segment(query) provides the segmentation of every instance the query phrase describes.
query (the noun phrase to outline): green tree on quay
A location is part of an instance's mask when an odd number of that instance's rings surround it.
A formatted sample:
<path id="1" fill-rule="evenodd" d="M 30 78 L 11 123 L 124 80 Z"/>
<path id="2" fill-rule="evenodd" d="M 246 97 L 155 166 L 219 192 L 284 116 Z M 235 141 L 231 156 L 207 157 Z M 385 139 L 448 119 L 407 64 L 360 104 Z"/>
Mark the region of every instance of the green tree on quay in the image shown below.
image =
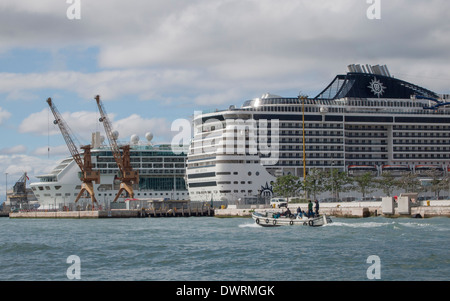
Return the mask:
<path id="1" fill-rule="evenodd" d="M 436 199 L 439 199 L 440 191 L 449 188 L 449 178 L 441 175 L 443 173 L 437 170 L 431 170 L 426 172 L 426 174 L 430 179 L 429 184 L 428 186 L 435 195 Z"/>
<path id="2" fill-rule="evenodd" d="M 391 196 L 392 193 L 397 186 L 398 188 L 398 182 L 395 177 L 391 172 L 387 171 L 386 171 L 381 174 L 381 177 L 375 180 L 376 184 L 377 187 L 382 190 L 386 195 L 387 196 Z"/>
<path id="3" fill-rule="evenodd" d="M 366 172 L 366 173 L 356 176 L 353 177 L 353 183 L 354 181 L 353 189 L 354 189 L 362 194 L 363 198 L 366 197 L 366 194 L 371 192 L 374 190 L 375 186 L 375 180 L 374 182 L 375 177 L 373 176 L 371 172 Z"/>
<path id="4" fill-rule="evenodd" d="M 334 197 L 334 198 L 339 199 L 339 193 L 347 191 L 351 188 L 347 185 L 352 182 L 351 178 L 348 176 L 346 172 L 333 168 L 327 173 L 327 177 L 325 178 L 324 187 L 326 190 L 331 191 Z"/>
<path id="5" fill-rule="evenodd" d="M 398 186 L 398 187 L 402 188 L 406 192 L 419 192 L 423 190 L 423 188 L 418 178 L 417 174 L 410 172 L 401 177 L 401 178 L 397 180 Z"/>
<path id="6" fill-rule="evenodd" d="M 314 168 L 309 171 L 304 180 L 302 184 L 302 188 L 308 195 L 312 195 L 316 200 L 316 195 L 321 192 L 325 191 L 324 184 L 324 180 L 326 176 L 326 173 L 316 168 Z"/>
<path id="7" fill-rule="evenodd" d="M 300 178 L 292 175 L 285 175 L 277 178 L 275 183 L 273 185 L 273 191 L 278 194 L 286 198 L 289 203 L 289 197 L 294 196 L 297 191 L 301 188 L 301 185 Z"/>

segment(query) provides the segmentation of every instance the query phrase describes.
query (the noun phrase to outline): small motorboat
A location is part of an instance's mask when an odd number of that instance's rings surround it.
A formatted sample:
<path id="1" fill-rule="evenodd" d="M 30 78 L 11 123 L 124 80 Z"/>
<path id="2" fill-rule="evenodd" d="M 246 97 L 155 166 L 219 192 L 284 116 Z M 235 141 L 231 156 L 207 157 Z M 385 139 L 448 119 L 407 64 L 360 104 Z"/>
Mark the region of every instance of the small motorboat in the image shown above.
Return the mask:
<path id="1" fill-rule="evenodd" d="M 252 217 L 258 225 L 265 227 L 272 227 L 289 225 L 291 226 L 296 225 L 300 225 L 316 227 L 331 223 L 333 222 L 330 217 L 325 215 L 325 214 L 310 218 L 305 216 L 301 217 L 295 214 L 296 215 L 283 216 L 276 212 L 266 212 L 262 213 L 256 211 L 252 213 Z"/>

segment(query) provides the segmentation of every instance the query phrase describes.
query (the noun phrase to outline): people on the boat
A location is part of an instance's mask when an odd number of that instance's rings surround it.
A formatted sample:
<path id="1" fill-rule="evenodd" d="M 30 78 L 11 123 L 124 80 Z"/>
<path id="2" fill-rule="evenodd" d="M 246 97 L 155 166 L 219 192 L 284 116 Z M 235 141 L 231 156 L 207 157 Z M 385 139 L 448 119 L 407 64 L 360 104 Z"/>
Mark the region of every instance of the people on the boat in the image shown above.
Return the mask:
<path id="1" fill-rule="evenodd" d="M 309 200 L 308 207 L 308 217 L 314 217 L 313 206 L 312 202 L 310 201 L 312 200 Z"/>
<path id="2" fill-rule="evenodd" d="M 289 217 L 291 214 L 291 212 L 289 208 L 286 208 L 286 211 L 285 211 L 280 215 L 283 216 Z"/>
<path id="3" fill-rule="evenodd" d="M 315 201 L 315 213 L 318 217 L 319 215 L 319 203 L 317 199 Z"/>
<path id="4" fill-rule="evenodd" d="M 300 207 L 297 207 L 297 215 L 300 219 L 301 218 L 303 217 L 303 213 Z"/>

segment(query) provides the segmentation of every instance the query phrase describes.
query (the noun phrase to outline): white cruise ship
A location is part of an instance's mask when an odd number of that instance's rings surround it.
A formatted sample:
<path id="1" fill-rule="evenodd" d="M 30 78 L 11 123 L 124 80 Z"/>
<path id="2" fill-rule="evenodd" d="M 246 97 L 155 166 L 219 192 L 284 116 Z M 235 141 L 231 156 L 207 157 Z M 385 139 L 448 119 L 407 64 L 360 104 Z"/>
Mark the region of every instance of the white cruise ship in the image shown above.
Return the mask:
<path id="1" fill-rule="evenodd" d="M 135 198 L 158 199 L 187 200 L 189 196 L 185 182 L 185 163 L 188 147 L 175 150 L 169 145 L 150 145 L 151 136 L 147 136 L 149 141 L 147 145 L 138 144 L 136 140 L 130 144 L 130 158 L 133 169 L 139 170 L 139 185 L 133 186 Z M 72 157 L 68 157 L 59 163 L 50 174 L 35 176 L 41 181 L 29 184 L 40 205 L 39 209 L 50 209 L 67 207 L 75 201 L 77 195 L 81 188 L 81 182 L 79 177 L 80 169 Z M 118 168 L 109 146 L 102 145 L 99 133 L 94 133 L 91 154 L 93 166 L 93 170 L 100 170 L 100 184 L 94 184 L 95 196 L 99 205 L 108 206 L 114 199 L 121 183 L 117 180 Z M 85 206 L 91 203 L 91 198 L 87 196 L 78 200 L 78 205 Z M 117 202 L 123 202 L 127 197 L 124 192 Z"/>
<path id="2" fill-rule="evenodd" d="M 439 95 L 429 90 L 391 76 L 386 66 L 349 65 L 347 74 L 337 75 L 327 87 L 315 97 L 284 97 L 268 94 L 244 102 L 240 108 L 231 105 L 227 110 L 197 114 L 194 118 L 194 135 L 187 158 L 187 182 L 191 201 L 202 201 L 213 200 L 230 201 L 261 196 L 269 196 L 273 193 L 271 184 L 280 175 L 290 174 L 302 177 L 312 168 L 326 169 L 337 168 L 350 174 L 369 171 L 378 176 L 384 170 L 389 170 L 398 175 L 411 171 L 421 174 L 424 170 L 437 169 L 447 174 L 450 157 L 450 105 L 448 95 Z"/>

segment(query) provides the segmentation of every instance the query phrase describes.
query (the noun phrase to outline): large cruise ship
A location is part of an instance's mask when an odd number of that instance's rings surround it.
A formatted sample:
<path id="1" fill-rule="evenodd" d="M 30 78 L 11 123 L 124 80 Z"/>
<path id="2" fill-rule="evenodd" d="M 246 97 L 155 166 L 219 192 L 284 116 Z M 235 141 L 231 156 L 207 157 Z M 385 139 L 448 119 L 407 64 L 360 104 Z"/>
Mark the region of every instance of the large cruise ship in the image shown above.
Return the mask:
<path id="1" fill-rule="evenodd" d="M 419 86 L 393 77 L 385 65 L 349 65 L 347 74 L 337 75 L 327 87 L 315 97 L 283 97 L 267 93 L 258 98 L 246 101 L 240 108 L 231 105 L 227 110 L 196 114 L 193 121 L 194 133 L 187 159 L 187 180 L 190 199 L 199 201 L 216 200 L 228 201 L 272 195 L 272 184 L 278 176 L 290 174 L 302 177 L 313 168 L 325 169 L 337 168 L 350 174 L 370 171 L 377 175 L 387 169 L 398 175 L 410 171 L 420 174 L 429 169 L 437 169 L 444 173 L 449 169 L 450 149 L 450 105 L 448 95 L 441 95 Z"/>
<path id="2" fill-rule="evenodd" d="M 139 171 L 139 185 L 133 186 L 135 198 L 185 200 L 189 198 L 185 180 L 185 163 L 188 147 L 175 149 L 170 145 L 151 145 L 152 135 L 148 133 L 145 138 L 149 141 L 142 145 L 134 134 L 131 138 L 130 149 L 130 159 L 133 168 Z M 60 162 L 49 174 L 36 176 L 41 181 L 32 183 L 30 185 L 40 205 L 39 209 L 48 209 L 68 207 L 73 204 L 81 187 L 81 182 L 79 177 L 80 169 L 71 156 Z M 117 177 L 119 171 L 110 147 L 103 144 L 101 134 L 93 132 L 91 156 L 94 170 L 100 170 L 100 184 L 94 184 L 95 196 L 99 205 L 108 206 L 114 199 L 119 189 L 120 183 Z M 85 206 L 92 203 L 90 197 L 86 196 L 78 201 L 78 205 Z M 122 202 L 128 197 L 124 192 L 117 202 Z"/>

